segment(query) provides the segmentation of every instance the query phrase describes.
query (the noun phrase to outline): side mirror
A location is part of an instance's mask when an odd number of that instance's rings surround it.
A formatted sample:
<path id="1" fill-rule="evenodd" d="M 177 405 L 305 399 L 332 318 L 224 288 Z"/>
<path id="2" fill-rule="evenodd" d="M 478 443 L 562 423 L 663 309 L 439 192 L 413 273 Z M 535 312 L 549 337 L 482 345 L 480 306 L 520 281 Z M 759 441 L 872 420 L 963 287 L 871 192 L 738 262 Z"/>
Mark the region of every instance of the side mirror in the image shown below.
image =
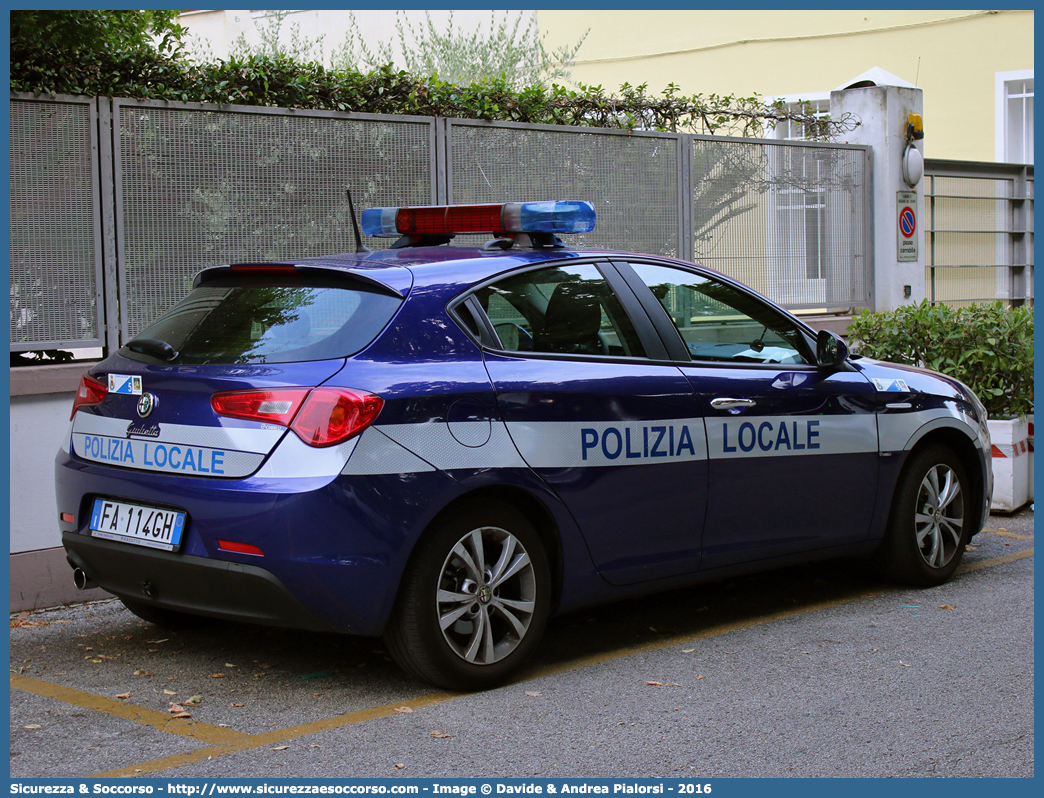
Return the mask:
<path id="1" fill-rule="evenodd" d="M 817 337 L 817 364 L 821 367 L 831 367 L 838 366 L 846 361 L 849 355 L 849 349 L 845 342 L 834 333 L 827 330 L 819 330 Z"/>

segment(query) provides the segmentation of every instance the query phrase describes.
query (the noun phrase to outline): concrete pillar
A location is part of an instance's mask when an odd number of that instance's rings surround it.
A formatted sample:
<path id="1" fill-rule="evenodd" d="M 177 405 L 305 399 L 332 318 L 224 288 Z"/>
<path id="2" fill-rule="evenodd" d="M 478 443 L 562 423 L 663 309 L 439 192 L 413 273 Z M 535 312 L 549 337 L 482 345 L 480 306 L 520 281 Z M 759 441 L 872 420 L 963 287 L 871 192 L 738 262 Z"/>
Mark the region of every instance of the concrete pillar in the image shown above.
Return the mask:
<path id="1" fill-rule="evenodd" d="M 873 276 L 875 310 L 884 311 L 925 299 L 925 266 L 926 260 L 924 227 L 926 222 L 923 177 L 912 187 L 903 180 L 903 158 L 907 143 L 906 133 L 909 113 L 923 114 L 923 94 L 922 89 L 880 85 L 832 91 L 830 103 L 833 118 L 849 113 L 860 122 L 858 127 L 842 136 L 846 142 L 871 146 L 873 150 Z M 905 247 L 904 260 L 899 260 L 899 227 L 900 201 L 914 209 L 916 225 L 913 238 L 916 248 L 916 259 L 905 260 L 913 256 L 909 246 Z M 913 143 L 923 157 L 923 140 Z M 914 192 L 913 203 L 905 202 L 911 197 L 898 192 Z M 930 135 L 930 125 L 925 123 L 926 136 Z"/>

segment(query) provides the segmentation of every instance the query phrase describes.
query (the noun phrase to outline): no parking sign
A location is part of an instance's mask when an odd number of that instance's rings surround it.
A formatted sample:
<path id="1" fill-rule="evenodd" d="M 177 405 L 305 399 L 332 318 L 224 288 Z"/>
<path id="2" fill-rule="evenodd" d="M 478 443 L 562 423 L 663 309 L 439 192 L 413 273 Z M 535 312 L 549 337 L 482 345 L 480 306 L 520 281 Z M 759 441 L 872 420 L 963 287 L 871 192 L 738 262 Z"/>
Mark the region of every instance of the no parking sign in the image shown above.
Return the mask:
<path id="1" fill-rule="evenodd" d="M 899 262 L 916 262 L 918 258 L 916 200 L 917 202 L 917 195 L 915 191 L 897 191 L 897 221 L 898 253 L 897 258 Z"/>

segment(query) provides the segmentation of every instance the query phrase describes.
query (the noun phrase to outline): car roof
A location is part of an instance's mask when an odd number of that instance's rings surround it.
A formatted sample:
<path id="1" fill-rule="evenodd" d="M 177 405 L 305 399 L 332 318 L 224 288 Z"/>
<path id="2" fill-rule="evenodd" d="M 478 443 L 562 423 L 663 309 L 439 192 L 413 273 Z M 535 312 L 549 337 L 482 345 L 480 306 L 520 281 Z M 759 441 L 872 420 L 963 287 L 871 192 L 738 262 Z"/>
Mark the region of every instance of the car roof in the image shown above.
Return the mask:
<path id="1" fill-rule="evenodd" d="M 379 274 L 372 274 L 374 270 L 386 270 L 390 267 L 406 267 L 413 273 L 419 286 L 445 281 L 455 275 L 459 275 L 459 282 L 474 283 L 514 268 L 554 261 L 613 254 L 606 251 L 574 248 L 499 250 L 490 251 L 468 246 L 430 246 L 383 250 L 367 253 L 348 253 L 295 260 L 295 264 L 368 271 L 372 277 L 379 279 Z"/>
<path id="2" fill-rule="evenodd" d="M 356 275 L 364 281 L 383 285 L 402 295 L 412 288 L 439 285 L 449 289 L 461 289 L 516 268 L 550 262 L 581 258 L 636 257 L 632 254 L 598 249 L 572 248 L 513 249 L 488 251 L 476 246 L 429 246 L 389 249 L 358 253 L 343 253 L 266 262 L 254 261 L 231 264 L 233 268 L 240 267 L 301 266 L 342 271 Z M 228 273 L 229 264 L 205 269 L 197 275 L 194 284 L 198 285 L 219 273 Z"/>
<path id="3" fill-rule="evenodd" d="M 734 279 L 715 270 L 668 256 L 635 253 L 618 250 L 570 247 L 556 248 L 488 250 L 478 246 L 443 245 L 395 248 L 363 252 L 343 253 L 277 261 L 239 263 L 232 266 L 304 266 L 342 271 L 358 276 L 363 281 L 381 285 L 401 296 L 418 287 L 439 286 L 446 296 L 452 296 L 470 287 L 507 271 L 531 265 L 565 260 L 618 259 L 650 259 L 713 275 L 746 291 L 751 289 Z M 215 272 L 227 272 L 229 265 L 205 269 L 195 278 L 195 286 Z"/>

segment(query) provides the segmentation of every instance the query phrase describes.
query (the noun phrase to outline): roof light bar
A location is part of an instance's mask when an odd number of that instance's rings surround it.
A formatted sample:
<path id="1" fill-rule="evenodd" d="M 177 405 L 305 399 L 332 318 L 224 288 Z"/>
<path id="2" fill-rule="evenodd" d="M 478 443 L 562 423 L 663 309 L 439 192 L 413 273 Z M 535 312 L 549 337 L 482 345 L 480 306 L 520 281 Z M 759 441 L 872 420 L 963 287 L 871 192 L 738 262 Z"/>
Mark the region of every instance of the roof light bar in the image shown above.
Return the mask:
<path id="1" fill-rule="evenodd" d="M 592 203 L 584 201 L 545 201 L 535 202 L 477 205 L 466 205 L 369 208 L 362 212 L 362 229 L 368 235 L 379 237 L 438 235 L 451 235 L 473 233 L 503 234 L 508 233 L 584 233 L 593 231 L 596 221 L 596 212 Z"/>

